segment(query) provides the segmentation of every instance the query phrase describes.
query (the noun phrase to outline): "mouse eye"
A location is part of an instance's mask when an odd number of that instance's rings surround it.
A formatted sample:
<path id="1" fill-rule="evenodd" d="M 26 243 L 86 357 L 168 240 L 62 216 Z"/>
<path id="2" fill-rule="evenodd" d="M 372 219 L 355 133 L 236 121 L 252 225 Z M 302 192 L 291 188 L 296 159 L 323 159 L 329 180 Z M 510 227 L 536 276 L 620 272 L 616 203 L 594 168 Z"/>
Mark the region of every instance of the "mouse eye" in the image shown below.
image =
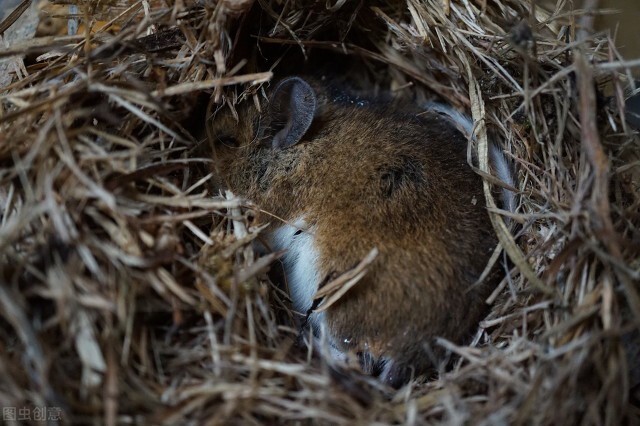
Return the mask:
<path id="1" fill-rule="evenodd" d="M 230 135 L 228 135 L 222 134 L 224 135 L 219 135 L 217 138 L 217 143 L 226 147 L 231 148 L 235 148 L 239 147 L 239 145 L 238 140 L 234 137 Z"/>

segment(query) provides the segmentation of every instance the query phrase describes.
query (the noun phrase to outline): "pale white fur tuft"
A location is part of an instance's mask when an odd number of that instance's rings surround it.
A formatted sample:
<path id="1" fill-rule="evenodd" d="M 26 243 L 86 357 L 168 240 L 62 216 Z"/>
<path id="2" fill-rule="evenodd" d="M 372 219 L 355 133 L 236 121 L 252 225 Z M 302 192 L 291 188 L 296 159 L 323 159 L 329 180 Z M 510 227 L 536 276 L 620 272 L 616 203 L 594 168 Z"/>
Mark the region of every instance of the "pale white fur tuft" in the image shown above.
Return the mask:
<path id="1" fill-rule="evenodd" d="M 319 273 L 318 268 L 319 255 L 315 245 L 313 228 L 309 228 L 304 217 L 298 217 L 291 225 L 285 224 L 275 229 L 268 237 L 270 246 L 274 250 L 286 250 L 283 260 L 287 283 L 294 310 L 304 316 L 308 313 L 313 304 L 313 297 L 317 291 L 322 278 Z M 346 363 L 348 358 L 347 354 L 343 352 L 334 344 L 332 335 L 327 325 L 324 313 L 314 313 L 309 316 L 310 325 L 314 328 L 316 336 L 312 339 L 315 349 L 329 358 L 340 363 Z"/>
<path id="2" fill-rule="evenodd" d="M 313 230 L 309 229 L 303 217 L 299 217 L 291 224 L 284 224 L 274 230 L 269 237 L 269 244 L 273 250 L 286 250 L 283 260 L 289 293 L 293 303 L 293 309 L 305 316 L 313 303 L 313 297 L 317 291 L 321 277 L 319 275 L 317 263 L 318 263 L 319 255 L 314 243 Z"/>

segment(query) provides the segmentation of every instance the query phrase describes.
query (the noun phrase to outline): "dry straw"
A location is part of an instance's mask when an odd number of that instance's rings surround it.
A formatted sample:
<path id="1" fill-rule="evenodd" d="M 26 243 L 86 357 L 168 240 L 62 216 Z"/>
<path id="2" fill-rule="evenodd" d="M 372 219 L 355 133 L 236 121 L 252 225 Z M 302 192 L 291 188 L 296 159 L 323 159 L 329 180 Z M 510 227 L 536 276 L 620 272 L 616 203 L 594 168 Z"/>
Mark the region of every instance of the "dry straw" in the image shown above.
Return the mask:
<path id="1" fill-rule="evenodd" d="M 0 403 L 4 407 L 60 407 L 65 423 L 218 424 L 299 423 L 378 424 L 442 422 L 480 424 L 616 424 L 639 421 L 630 388 L 638 382 L 637 324 L 640 317 L 640 144 L 623 118 L 630 70 L 638 61 L 623 62 L 610 38 L 589 32 L 596 1 L 577 6 L 561 0 L 547 11 L 527 0 L 250 1 L 71 0 L 72 8 L 60 6 L 55 14 L 67 24 L 64 33 L 7 41 L 18 15 L 32 13 L 27 3 L 2 23 L 3 86 L 0 93 Z M 279 254 L 259 258 L 250 247 L 262 228 L 252 221 L 255 206 L 229 193 L 220 195 L 210 184 L 211 158 L 193 132 L 198 111 L 213 111 L 222 100 L 235 101 L 242 92 L 250 99 L 275 73 L 304 71 L 304 62 L 286 59 L 302 53 L 309 61 L 348 62 L 350 71 L 376 87 L 419 99 L 439 97 L 474 116 L 480 172 L 486 174 L 487 139 L 495 139 L 517 166 L 521 206 L 510 218 L 521 226 L 513 237 L 504 225 L 504 214 L 492 207 L 494 227 L 513 266 L 489 300 L 492 308 L 469 347 L 440 342 L 454 354 L 452 368 L 394 393 L 357 373 L 331 377 L 321 359 L 299 345 L 286 298 L 264 275 Z M 494 204 L 487 176 L 487 205 Z"/>

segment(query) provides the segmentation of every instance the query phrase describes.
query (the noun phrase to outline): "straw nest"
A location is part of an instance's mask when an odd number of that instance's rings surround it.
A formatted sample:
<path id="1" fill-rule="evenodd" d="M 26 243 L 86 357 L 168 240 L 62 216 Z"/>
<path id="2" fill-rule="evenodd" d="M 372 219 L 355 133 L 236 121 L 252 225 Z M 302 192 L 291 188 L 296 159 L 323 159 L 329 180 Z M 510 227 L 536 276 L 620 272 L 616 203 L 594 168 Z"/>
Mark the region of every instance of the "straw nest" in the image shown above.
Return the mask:
<path id="1" fill-rule="evenodd" d="M 637 327 L 640 316 L 640 150 L 637 138 L 624 120 L 624 100 L 630 80 L 627 67 L 606 35 L 590 34 L 592 1 L 583 10 L 567 11 L 563 2 L 548 12 L 526 0 L 286 1 L 219 0 L 72 2 L 73 7 L 59 6 L 51 19 L 62 19 L 61 32 L 34 39 L 24 35 L 0 51 L 5 73 L 0 97 L 0 404 L 4 407 L 59 407 L 65 423 L 326 423 L 559 423 L 610 424 L 639 421 L 631 387 L 637 382 Z M 273 76 L 319 69 L 344 76 L 371 90 L 392 90 L 399 96 L 446 101 L 474 116 L 481 161 L 490 135 L 516 164 L 521 203 L 513 218 L 521 225 L 516 236 L 506 231 L 503 214 L 492 208 L 493 224 L 512 267 L 488 301 L 492 308 L 468 347 L 442 342 L 454 355 L 453 367 L 394 392 L 355 372 L 331 378 L 322 359 L 298 344 L 286 297 L 264 273 L 275 258 L 254 255 L 250 243 L 261 231 L 252 221 L 252 203 L 210 187 L 211 158 L 198 136 L 206 115 L 222 104 L 254 99 Z M 0 25 L 7 41 L 18 15 L 34 12 L 24 6 Z"/>

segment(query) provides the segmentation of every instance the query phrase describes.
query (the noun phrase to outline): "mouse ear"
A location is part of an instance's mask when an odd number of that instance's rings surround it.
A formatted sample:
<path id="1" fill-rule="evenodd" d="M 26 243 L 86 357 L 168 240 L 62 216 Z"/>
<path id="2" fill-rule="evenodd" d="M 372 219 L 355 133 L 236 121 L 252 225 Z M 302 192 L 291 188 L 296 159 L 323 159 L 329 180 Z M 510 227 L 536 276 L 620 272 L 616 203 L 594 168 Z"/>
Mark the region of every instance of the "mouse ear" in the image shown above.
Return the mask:
<path id="1" fill-rule="evenodd" d="M 286 148 L 295 145 L 300 141 L 311 125 L 316 111 L 317 101 L 315 93 L 312 87 L 305 81 L 298 77 L 291 77 L 281 81 L 275 89 L 271 97 L 269 105 L 269 111 L 272 119 L 271 124 L 275 133 L 272 143 L 272 148 Z"/>

